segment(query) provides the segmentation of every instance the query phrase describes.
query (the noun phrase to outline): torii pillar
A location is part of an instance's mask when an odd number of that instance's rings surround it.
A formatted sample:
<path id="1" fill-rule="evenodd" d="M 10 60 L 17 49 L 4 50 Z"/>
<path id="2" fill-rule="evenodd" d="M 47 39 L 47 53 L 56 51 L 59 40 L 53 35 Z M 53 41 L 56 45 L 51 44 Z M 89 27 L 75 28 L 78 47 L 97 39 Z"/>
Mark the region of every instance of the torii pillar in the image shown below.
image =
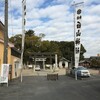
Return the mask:
<path id="1" fill-rule="evenodd" d="M 55 71 L 58 70 L 58 61 L 57 63 L 58 59 L 57 54 L 55 54 L 55 67 L 54 65 L 55 68 L 54 69 Z"/>

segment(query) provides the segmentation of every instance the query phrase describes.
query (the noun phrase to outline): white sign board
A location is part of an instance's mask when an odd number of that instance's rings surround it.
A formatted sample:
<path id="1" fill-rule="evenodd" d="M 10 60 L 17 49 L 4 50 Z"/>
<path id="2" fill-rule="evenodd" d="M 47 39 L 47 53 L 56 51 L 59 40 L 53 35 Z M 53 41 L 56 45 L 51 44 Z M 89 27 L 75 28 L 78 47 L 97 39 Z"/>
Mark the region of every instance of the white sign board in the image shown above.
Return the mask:
<path id="1" fill-rule="evenodd" d="M 2 64 L 1 69 L 0 82 L 1 83 L 8 83 L 8 79 L 9 69 L 9 64 Z"/>

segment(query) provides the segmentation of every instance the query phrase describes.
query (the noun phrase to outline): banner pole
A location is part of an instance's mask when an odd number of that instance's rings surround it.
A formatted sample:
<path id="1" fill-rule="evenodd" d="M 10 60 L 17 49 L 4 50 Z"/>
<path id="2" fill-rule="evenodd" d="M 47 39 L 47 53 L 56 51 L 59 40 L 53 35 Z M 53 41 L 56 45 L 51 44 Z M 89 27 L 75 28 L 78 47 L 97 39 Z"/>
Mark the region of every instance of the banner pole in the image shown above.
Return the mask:
<path id="1" fill-rule="evenodd" d="M 74 15 L 73 13 L 74 19 L 74 57 L 75 65 L 73 66 L 78 67 L 80 55 L 80 50 L 81 42 L 80 44 L 81 30 L 81 18 L 82 20 L 81 12 L 82 14 L 81 10 L 82 11 L 80 6 L 85 2 L 83 2 L 75 3 L 75 0 L 72 6 L 74 6 Z"/>
<path id="2" fill-rule="evenodd" d="M 25 18 L 26 12 L 26 0 L 22 0 L 22 44 L 21 57 L 21 83 L 23 81 L 23 77 L 22 73 L 23 69 L 23 58 L 24 48 L 25 36 L 25 26 L 26 22 Z"/>

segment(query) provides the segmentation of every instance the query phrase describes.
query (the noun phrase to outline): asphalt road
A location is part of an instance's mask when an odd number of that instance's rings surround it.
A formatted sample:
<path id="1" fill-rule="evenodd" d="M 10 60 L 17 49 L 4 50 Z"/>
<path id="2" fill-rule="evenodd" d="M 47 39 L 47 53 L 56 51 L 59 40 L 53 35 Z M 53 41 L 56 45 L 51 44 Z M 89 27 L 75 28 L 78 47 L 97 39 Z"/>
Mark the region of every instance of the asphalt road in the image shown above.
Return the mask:
<path id="1" fill-rule="evenodd" d="M 23 81 L 21 84 L 20 79 L 21 78 L 11 81 L 13 82 L 9 82 L 9 87 L 6 87 L 6 83 L 4 86 L 0 86 L 0 100 L 100 100 L 100 75 L 98 76 L 92 76 L 91 78 L 87 78 L 82 80 L 75 80 L 74 78 L 67 76 L 59 76 L 59 80 L 55 81 L 54 80 L 50 80 L 48 81 L 45 76 L 29 76 L 23 77 Z"/>

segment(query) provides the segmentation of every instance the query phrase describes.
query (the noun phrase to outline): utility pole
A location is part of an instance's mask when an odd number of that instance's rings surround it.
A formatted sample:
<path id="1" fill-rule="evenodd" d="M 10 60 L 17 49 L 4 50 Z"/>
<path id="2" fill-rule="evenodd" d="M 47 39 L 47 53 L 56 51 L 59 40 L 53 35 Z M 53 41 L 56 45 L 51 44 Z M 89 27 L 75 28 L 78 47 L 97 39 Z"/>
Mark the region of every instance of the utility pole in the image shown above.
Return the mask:
<path id="1" fill-rule="evenodd" d="M 8 63 L 8 55 L 7 57 L 8 53 L 8 0 L 5 0 L 5 24 L 4 37 L 4 52 L 3 59 L 3 63 L 6 64 Z"/>

